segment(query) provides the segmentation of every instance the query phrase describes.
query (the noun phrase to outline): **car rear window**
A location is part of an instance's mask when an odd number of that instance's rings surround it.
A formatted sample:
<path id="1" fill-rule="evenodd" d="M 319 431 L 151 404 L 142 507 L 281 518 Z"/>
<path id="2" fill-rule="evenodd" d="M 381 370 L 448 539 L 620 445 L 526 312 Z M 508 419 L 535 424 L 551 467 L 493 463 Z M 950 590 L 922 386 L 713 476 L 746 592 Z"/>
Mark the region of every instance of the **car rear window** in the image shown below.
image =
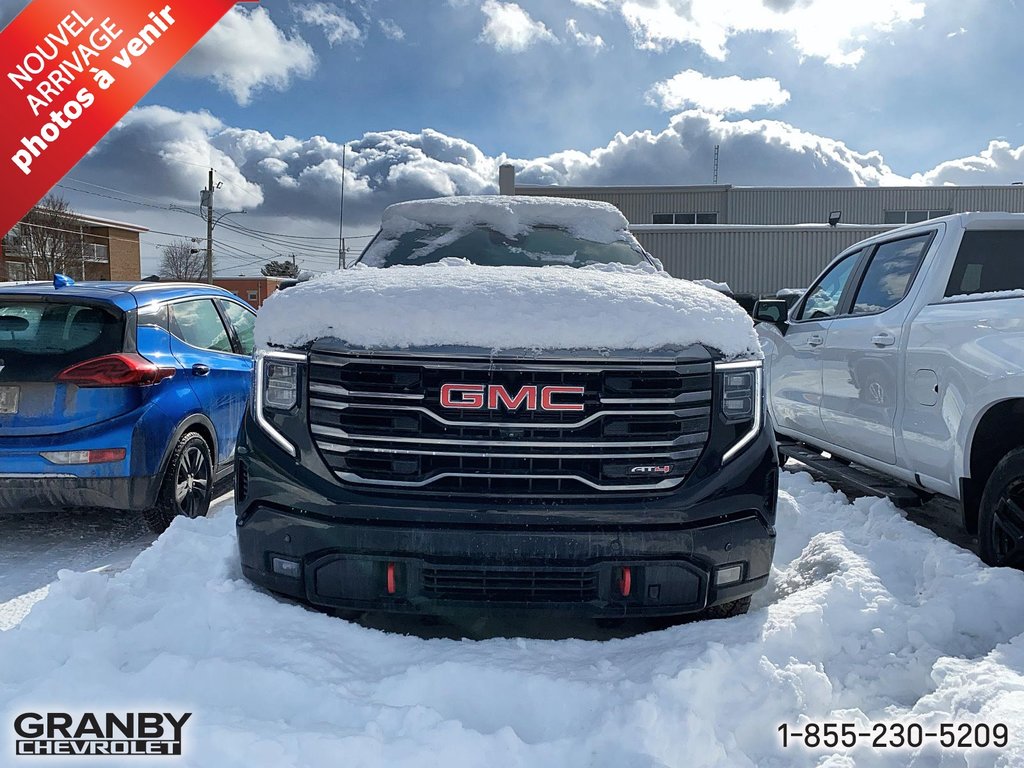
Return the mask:
<path id="1" fill-rule="evenodd" d="M 1024 230 L 965 231 L 945 294 L 949 297 L 1007 291 L 1024 289 Z"/>
<path id="2" fill-rule="evenodd" d="M 51 380 L 61 371 L 70 366 L 92 358 L 122 351 L 124 336 L 124 317 L 99 306 L 63 302 L 8 300 L 0 299 L 0 357 L 3 361 L 0 380 L 37 381 Z"/>

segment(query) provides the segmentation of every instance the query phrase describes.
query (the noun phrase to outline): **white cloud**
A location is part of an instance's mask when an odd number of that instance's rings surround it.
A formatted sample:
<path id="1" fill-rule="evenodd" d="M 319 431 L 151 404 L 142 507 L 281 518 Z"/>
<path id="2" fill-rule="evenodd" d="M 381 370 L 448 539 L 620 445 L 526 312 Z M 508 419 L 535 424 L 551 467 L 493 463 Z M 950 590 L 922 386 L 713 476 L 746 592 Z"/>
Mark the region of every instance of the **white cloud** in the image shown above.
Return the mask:
<path id="1" fill-rule="evenodd" d="M 392 40 L 399 41 L 404 40 L 406 35 L 405 31 L 393 20 L 389 19 L 380 19 L 378 23 L 381 30 L 386 37 Z"/>
<path id="2" fill-rule="evenodd" d="M 720 146 L 722 183 L 791 186 L 809 185 L 864 186 L 909 183 L 889 169 L 880 153 L 855 151 L 841 141 L 803 131 L 787 123 L 771 120 L 729 120 L 721 116 L 699 111 L 690 111 L 674 115 L 665 131 L 638 131 L 628 135 L 620 133 L 605 147 L 586 152 L 571 150 L 523 162 L 519 178 L 525 183 L 576 185 L 661 185 L 710 183 L 715 145 Z"/>
<path id="3" fill-rule="evenodd" d="M 485 41 L 491 44 L 497 51 L 520 52 L 539 42 L 556 41 L 555 36 L 542 22 L 535 20 L 521 7 L 514 2 L 504 3 L 497 0 L 485 0 L 481 8 L 487 19 L 481 37 Z"/>
<path id="4" fill-rule="evenodd" d="M 1024 149 L 998 140 L 974 156 L 949 161 L 909 178 L 895 174 L 878 151 L 856 151 L 841 141 L 804 131 L 782 121 L 735 119 L 692 109 L 672 117 L 664 128 L 616 135 L 607 145 L 589 151 L 567 150 L 536 158 L 514 159 L 520 183 L 570 185 L 678 185 L 710 183 L 715 146 L 720 146 L 721 182 L 741 185 L 824 186 L 862 186 L 908 184 L 1005 184 L 1024 179 Z M 337 213 L 342 174 L 343 144 L 322 136 L 300 138 L 229 126 L 206 112 L 178 112 L 161 106 L 133 109 L 73 171 L 72 177 L 148 198 L 196 209 L 199 190 L 206 184 L 206 167 L 213 166 L 224 186 L 218 193 L 217 205 L 226 210 L 248 209 L 247 226 L 331 237 L 337 232 Z M 416 132 L 393 130 L 368 133 L 347 143 L 346 227 L 359 234 L 374 230 L 385 207 L 396 201 L 445 195 L 496 193 L 498 166 L 509 158 L 486 154 L 469 141 L 426 129 Z M 153 209 L 101 208 L 121 204 L 90 196 L 76 203 L 83 209 L 129 219 Z M 150 222 L 159 230 L 181 232 L 181 214 L 169 214 L 166 223 Z"/>
<path id="5" fill-rule="evenodd" d="M 606 11 L 612 6 L 615 0 L 572 0 L 572 3 L 582 8 L 597 11 Z"/>
<path id="6" fill-rule="evenodd" d="M 588 47 L 598 49 L 603 48 L 605 44 L 603 39 L 600 35 L 584 33 L 579 28 L 576 20 L 569 18 L 566 23 L 566 31 L 568 36 L 578 45 L 582 47 Z"/>
<path id="7" fill-rule="evenodd" d="M 248 222 L 264 221 L 268 229 L 291 229 L 306 221 L 313 234 L 336 232 L 343 145 L 322 136 L 299 138 L 228 126 L 207 113 L 182 113 L 156 106 L 134 109 L 75 170 L 72 176 L 151 198 L 158 195 L 169 203 L 194 206 L 198 190 L 205 185 L 205 168 L 212 164 L 225 184 L 217 203 L 227 208 L 249 210 Z M 693 110 L 674 116 L 664 130 L 619 134 L 605 146 L 589 151 L 568 150 L 537 158 L 514 160 L 522 183 L 574 185 L 631 184 L 697 184 L 710 182 L 715 144 L 721 146 L 721 176 L 723 183 L 793 185 L 869 185 L 908 182 L 892 172 L 878 152 L 856 152 L 840 141 L 812 134 L 778 121 L 733 120 Z M 400 200 L 456 194 L 496 193 L 498 166 L 508 158 L 488 155 L 468 141 L 427 129 L 417 132 L 392 130 L 368 133 L 347 143 L 346 220 L 356 232 L 373 229 L 384 207 Z"/>
<path id="8" fill-rule="evenodd" d="M 312 4 L 296 5 L 294 11 L 297 18 L 304 23 L 321 28 L 331 46 L 348 42 L 360 42 L 363 38 L 363 32 L 338 6 L 323 2 L 317 2 Z"/>
<path id="9" fill-rule="evenodd" d="M 248 105 L 256 93 L 262 89 L 285 90 L 295 77 L 309 77 L 315 71 L 317 60 L 311 47 L 297 34 L 290 37 L 277 27 L 265 8 L 259 7 L 249 10 L 236 7 L 229 12 L 192 50 L 177 66 L 174 71 L 185 76 L 212 79 L 220 89 L 232 95 L 241 106 Z"/>
<path id="10" fill-rule="evenodd" d="M 667 111 L 676 111 L 692 108 L 696 108 L 716 113 L 747 113 L 759 106 L 778 107 L 789 101 L 790 93 L 784 89 L 776 79 L 767 77 L 748 80 L 735 76 L 720 78 L 710 77 L 689 68 L 666 80 L 656 83 L 647 93 L 648 102 Z"/>
<path id="11" fill-rule="evenodd" d="M 634 34 L 640 47 L 659 49 L 682 43 L 696 44 L 710 57 L 721 60 L 727 56 L 727 44 L 732 37 L 749 32 L 776 32 L 788 36 L 800 55 L 821 58 L 832 66 L 856 66 L 864 56 L 864 43 L 872 37 L 893 30 L 897 25 L 923 18 L 926 0 L 858 0 L 854 3 L 834 0 L 650 0 L 614 0 Z"/>
<path id="12" fill-rule="evenodd" d="M 1024 146 L 1014 148 L 1011 144 L 1002 140 L 993 140 L 986 149 L 975 155 L 943 162 L 927 172 L 916 174 L 912 177 L 914 184 L 939 185 L 1004 185 L 1024 181 Z"/>

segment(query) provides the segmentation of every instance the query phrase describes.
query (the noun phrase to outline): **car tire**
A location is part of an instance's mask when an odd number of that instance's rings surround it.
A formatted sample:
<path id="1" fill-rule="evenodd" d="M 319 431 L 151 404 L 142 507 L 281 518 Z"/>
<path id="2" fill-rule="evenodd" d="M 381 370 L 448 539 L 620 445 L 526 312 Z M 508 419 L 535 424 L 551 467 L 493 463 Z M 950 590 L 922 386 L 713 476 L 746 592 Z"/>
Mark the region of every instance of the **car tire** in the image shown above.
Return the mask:
<path id="1" fill-rule="evenodd" d="M 1024 569 L 1024 448 L 1009 452 L 996 466 L 985 485 L 979 508 L 979 552 L 982 559 L 990 565 Z"/>
<path id="2" fill-rule="evenodd" d="M 743 598 L 733 601 L 710 607 L 699 614 L 699 620 L 709 620 L 724 619 L 746 614 L 750 608 L 751 602 L 751 595 Z"/>
<path id="3" fill-rule="evenodd" d="M 155 506 L 142 512 L 145 522 L 154 533 L 163 533 L 175 517 L 182 516 L 194 518 L 206 516 L 210 506 L 214 476 L 210 449 L 204 438 L 196 432 L 188 432 L 180 438 L 170 458 Z"/>

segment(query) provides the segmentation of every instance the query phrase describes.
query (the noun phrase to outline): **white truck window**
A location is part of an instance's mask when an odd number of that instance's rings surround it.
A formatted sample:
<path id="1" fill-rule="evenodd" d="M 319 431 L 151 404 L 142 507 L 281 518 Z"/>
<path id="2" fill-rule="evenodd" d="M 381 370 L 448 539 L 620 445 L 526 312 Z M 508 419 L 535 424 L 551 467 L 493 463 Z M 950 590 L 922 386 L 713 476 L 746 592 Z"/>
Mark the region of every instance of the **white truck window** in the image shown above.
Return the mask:
<path id="1" fill-rule="evenodd" d="M 838 311 L 840 302 L 847 283 L 863 251 L 858 251 L 845 257 L 822 276 L 817 284 L 810 292 L 799 314 L 798 320 L 810 320 L 833 317 Z"/>
<path id="2" fill-rule="evenodd" d="M 859 288 L 853 307 L 853 314 L 867 314 L 883 311 L 895 305 L 905 297 L 910 287 L 912 280 L 922 261 L 932 234 L 928 233 L 914 237 L 886 243 L 879 246 L 873 256 Z"/>
<path id="3" fill-rule="evenodd" d="M 1024 289 L 1024 230 L 997 230 L 993 231 L 965 231 L 945 294 L 948 297 Z"/>

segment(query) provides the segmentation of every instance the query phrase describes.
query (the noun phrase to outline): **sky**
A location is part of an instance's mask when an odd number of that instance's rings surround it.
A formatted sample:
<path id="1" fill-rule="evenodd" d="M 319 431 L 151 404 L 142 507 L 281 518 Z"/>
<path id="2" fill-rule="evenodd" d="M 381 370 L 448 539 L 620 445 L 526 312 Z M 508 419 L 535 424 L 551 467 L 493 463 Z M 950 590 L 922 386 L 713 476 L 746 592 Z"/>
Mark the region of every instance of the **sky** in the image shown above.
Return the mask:
<path id="1" fill-rule="evenodd" d="M 79 211 L 138 223 L 154 230 L 143 237 L 143 273 L 156 271 L 160 247 L 180 237 L 206 237 L 197 202 L 211 165 L 223 186 L 216 191 L 217 212 L 247 211 L 224 218 L 214 232 L 219 274 L 255 274 L 265 261 L 294 253 L 303 267 L 319 272 L 336 267 L 343 173 L 346 245 L 356 254 L 375 230 L 384 206 L 404 199 L 497 192 L 498 165 L 513 162 L 520 183 L 570 185 L 711 184 L 715 145 L 720 146 L 719 183 L 742 185 L 1006 184 L 1024 179 L 1024 62 L 1019 52 L 1024 0 L 381 0 L 267 1 L 234 9 L 55 189 Z M 0 0 L 0 25 L 5 25 L 27 4 L 22 0 Z"/>

